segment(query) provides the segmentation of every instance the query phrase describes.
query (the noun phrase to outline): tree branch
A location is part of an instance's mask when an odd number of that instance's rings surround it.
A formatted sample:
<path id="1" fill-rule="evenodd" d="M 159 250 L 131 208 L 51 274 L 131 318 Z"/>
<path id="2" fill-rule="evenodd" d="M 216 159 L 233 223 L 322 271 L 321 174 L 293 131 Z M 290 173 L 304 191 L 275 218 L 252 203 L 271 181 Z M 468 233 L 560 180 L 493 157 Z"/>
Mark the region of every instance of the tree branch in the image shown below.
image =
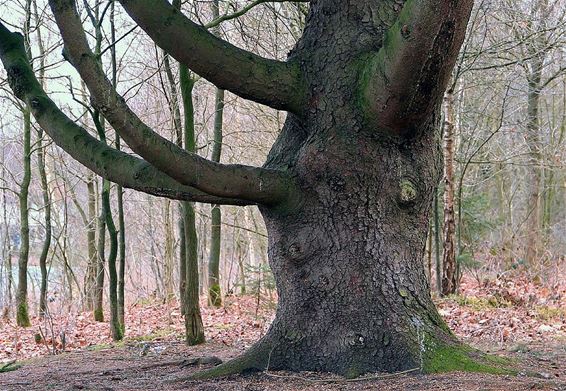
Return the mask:
<path id="1" fill-rule="evenodd" d="M 242 199 L 250 202 L 271 205 L 284 201 L 287 197 L 291 188 L 291 182 L 287 175 L 280 171 L 240 165 L 225 165 L 212 162 L 193 153 L 188 152 L 156 133 L 140 120 L 127 105 L 122 97 L 117 93 L 99 65 L 90 49 L 79 17 L 75 9 L 73 0 L 49 0 L 65 44 L 65 50 L 67 57 L 77 70 L 89 89 L 94 106 L 98 108 L 111 125 L 133 150 L 158 169 L 182 184 L 194 187 L 209 194 L 221 197 Z"/>
<path id="2" fill-rule="evenodd" d="M 362 78 L 362 99 L 365 112 L 371 124 L 384 131 L 399 135 L 412 133 L 414 125 L 420 123 L 431 114 L 440 103 L 465 36 L 467 24 L 473 4 L 473 0 L 407 0 L 396 22 L 385 34 L 383 47 L 370 59 Z"/>
<path id="3" fill-rule="evenodd" d="M 306 89 L 298 63 L 290 63 L 267 59 L 241 49 L 211 34 L 203 27 L 193 22 L 165 0 L 121 0 L 120 2 L 126 11 L 143 30 L 163 49 L 178 61 L 186 65 L 196 73 L 205 78 L 220 88 L 228 90 L 242 97 L 277 109 L 289 111 L 299 115 L 304 111 L 306 96 Z"/>
<path id="4" fill-rule="evenodd" d="M 96 173 L 126 187 L 145 192 L 153 195 L 182 200 L 202 202 L 214 204 L 246 205 L 253 203 L 235 199 L 212 196 L 189 186 L 182 185 L 158 170 L 145 161 L 109 147 L 94 138 L 84 129 L 76 124 L 63 113 L 47 95 L 36 78 L 30 65 L 25 52 L 22 35 L 15 33 L 11 33 L 0 21 L 0 58 L 7 72 L 9 83 L 15 95 L 30 106 L 33 114 L 39 124 L 59 146 L 68 152 L 71 156 Z"/>
<path id="5" fill-rule="evenodd" d="M 225 14 L 218 17 L 203 26 L 207 29 L 210 29 L 218 26 L 222 23 L 239 17 L 244 15 L 260 4 L 269 3 L 297 2 L 307 3 L 311 0 L 256 0 L 241 9 L 230 14 Z"/>

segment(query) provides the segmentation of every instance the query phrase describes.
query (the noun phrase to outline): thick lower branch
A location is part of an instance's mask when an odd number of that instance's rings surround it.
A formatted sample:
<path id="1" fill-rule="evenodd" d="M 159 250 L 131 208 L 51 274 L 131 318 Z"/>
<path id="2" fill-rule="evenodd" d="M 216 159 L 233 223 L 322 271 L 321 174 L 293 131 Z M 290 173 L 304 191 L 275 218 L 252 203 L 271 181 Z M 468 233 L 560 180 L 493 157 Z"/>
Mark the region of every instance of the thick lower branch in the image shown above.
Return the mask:
<path id="1" fill-rule="evenodd" d="M 133 150 L 158 169 L 182 184 L 194 187 L 202 191 L 219 197 L 236 198 L 251 202 L 271 205 L 284 201 L 290 190 L 290 181 L 285 174 L 279 171 L 240 165 L 225 165 L 213 162 L 185 150 L 156 133 L 144 123 L 127 105 L 123 98 L 117 93 L 99 65 L 90 49 L 79 17 L 75 9 L 73 0 L 51 0 L 50 3 L 65 44 L 65 49 L 68 57 L 77 70 L 89 89 L 93 103 L 103 114 L 114 128 Z"/>
<path id="2" fill-rule="evenodd" d="M 45 93 L 35 76 L 27 59 L 23 44 L 23 37 L 19 34 L 10 32 L 0 22 L 0 57 L 7 71 L 9 84 L 17 97 L 30 105 L 33 114 L 39 124 L 59 146 L 84 165 L 96 173 L 125 187 L 145 192 L 154 195 L 175 199 L 216 204 L 246 205 L 251 203 L 242 200 L 212 196 L 193 187 L 180 184 L 145 161 L 109 147 L 96 139 L 66 116 Z"/>

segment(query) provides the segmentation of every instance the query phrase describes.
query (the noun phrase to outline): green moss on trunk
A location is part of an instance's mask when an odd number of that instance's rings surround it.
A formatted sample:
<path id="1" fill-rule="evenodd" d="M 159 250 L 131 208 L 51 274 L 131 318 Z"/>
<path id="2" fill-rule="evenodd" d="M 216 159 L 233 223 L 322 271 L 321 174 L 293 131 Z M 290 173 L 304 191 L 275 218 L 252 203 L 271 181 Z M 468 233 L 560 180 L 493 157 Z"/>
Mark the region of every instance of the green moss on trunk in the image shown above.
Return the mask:
<path id="1" fill-rule="evenodd" d="M 30 327 L 31 325 L 30 319 L 29 319 L 27 303 L 20 303 L 17 307 L 16 317 L 17 323 L 19 326 L 24 327 Z"/>

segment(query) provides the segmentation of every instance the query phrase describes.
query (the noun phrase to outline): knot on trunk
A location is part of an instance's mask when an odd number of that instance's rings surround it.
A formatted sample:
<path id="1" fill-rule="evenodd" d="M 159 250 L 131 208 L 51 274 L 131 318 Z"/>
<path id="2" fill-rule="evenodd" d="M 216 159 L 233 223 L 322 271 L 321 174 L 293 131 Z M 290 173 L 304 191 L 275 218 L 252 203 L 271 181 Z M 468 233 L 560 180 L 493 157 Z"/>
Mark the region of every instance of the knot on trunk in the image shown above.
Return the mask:
<path id="1" fill-rule="evenodd" d="M 411 179 L 405 178 L 400 181 L 399 186 L 399 203 L 403 206 L 410 206 L 417 200 L 418 194 L 417 186 Z"/>

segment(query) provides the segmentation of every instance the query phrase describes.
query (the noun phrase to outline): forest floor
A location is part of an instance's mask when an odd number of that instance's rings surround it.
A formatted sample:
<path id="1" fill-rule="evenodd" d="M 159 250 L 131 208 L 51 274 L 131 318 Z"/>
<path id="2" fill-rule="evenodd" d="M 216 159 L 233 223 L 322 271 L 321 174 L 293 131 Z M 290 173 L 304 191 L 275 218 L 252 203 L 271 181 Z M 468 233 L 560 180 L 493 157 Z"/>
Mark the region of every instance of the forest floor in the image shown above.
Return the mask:
<path id="1" fill-rule="evenodd" d="M 436 301 L 440 312 L 457 335 L 473 346 L 487 352 L 511 358 L 518 376 L 500 376 L 469 373 L 386 375 L 352 381 L 334 376 L 309 373 L 296 374 L 277 372 L 237 376 L 211 381 L 189 381 L 184 378 L 205 367 L 190 365 L 192 358 L 216 356 L 225 360 L 239 355 L 266 331 L 274 313 L 274 302 L 265 298 L 243 297 L 227 297 L 221 310 L 202 307 L 208 343 L 198 347 L 187 347 L 182 343 L 183 323 L 177 305 L 139 302 L 128 308 L 126 340 L 116 344 L 111 343 L 107 324 L 93 322 L 89 313 L 77 314 L 62 310 L 45 320 L 33 319 L 33 327 L 26 329 L 17 328 L 10 322 L 0 323 L 0 369 L 8 361 L 15 370 L 0 374 L 0 390 L 145 390 L 149 389 L 170 390 L 182 389 L 193 390 L 368 390 L 372 389 L 389 390 L 566 390 L 566 279 L 557 278 L 555 284 L 539 285 L 520 279 L 498 279 L 479 283 L 465 278 L 460 296 Z"/>

